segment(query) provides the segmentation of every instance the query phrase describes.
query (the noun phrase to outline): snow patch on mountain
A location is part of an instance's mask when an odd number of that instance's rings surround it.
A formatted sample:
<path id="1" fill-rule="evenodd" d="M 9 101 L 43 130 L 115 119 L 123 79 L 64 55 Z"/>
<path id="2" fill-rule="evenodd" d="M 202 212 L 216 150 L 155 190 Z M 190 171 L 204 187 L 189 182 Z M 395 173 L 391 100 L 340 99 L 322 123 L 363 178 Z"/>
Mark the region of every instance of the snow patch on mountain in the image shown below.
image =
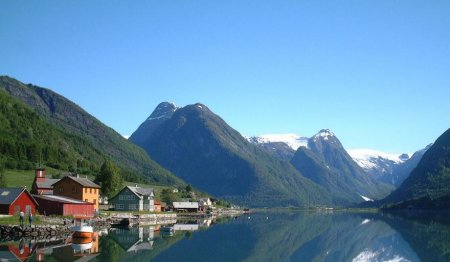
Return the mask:
<path id="1" fill-rule="evenodd" d="M 373 199 L 366 197 L 362 195 L 360 195 L 363 200 L 367 202 L 368 201 L 372 201 L 370 202 L 375 201 Z"/>
<path id="2" fill-rule="evenodd" d="M 410 260 L 398 255 L 392 255 L 394 256 L 389 258 L 383 257 L 386 255 L 382 253 L 385 250 L 380 250 L 376 251 L 368 249 L 365 249 L 352 260 L 352 262 L 363 262 L 376 261 L 397 262 L 405 262 Z"/>
<path id="3" fill-rule="evenodd" d="M 159 104 L 152 114 L 148 117 L 146 121 L 151 121 L 155 120 L 169 118 L 166 116 L 173 114 L 177 109 L 178 111 L 179 107 L 177 107 L 175 103 L 171 102 L 163 102 Z"/>
<path id="4" fill-rule="evenodd" d="M 308 141 L 309 139 L 307 137 L 303 137 L 296 134 L 290 133 L 286 134 L 267 134 L 258 136 L 254 136 L 247 139 L 252 143 L 257 144 L 273 143 L 276 142 L 281 142 L 287 144 L 288 146 L 294 150 L 296 150 L 300 147 L 307 147 L 308 145 Z"/>
<path id="5" fill-rule="evenodd" d="M 348 152 L 358 165 L 367 170 L 368 169 L 377 168 L 379 160 L 386 160 L 391 161 L 396 164 L 400 164 L 404 162 L 409 159 L 409 155 L 401 154 L 397 154 L 387 153 L 369 149 L 351 149 L 353 150 L 348 150 Z"/>

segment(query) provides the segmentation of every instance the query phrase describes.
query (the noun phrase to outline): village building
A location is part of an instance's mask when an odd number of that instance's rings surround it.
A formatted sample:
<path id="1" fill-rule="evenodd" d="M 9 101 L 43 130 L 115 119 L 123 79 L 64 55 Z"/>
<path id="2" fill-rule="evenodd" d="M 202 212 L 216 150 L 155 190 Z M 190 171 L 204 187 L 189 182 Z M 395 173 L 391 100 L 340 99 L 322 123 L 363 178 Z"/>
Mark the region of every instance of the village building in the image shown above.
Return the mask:
<path id="1" fill-rule="evenodd" d="M 134 211 L 154 211 L 154 192 L 152 188 L 142 188 L 137 186 L 127 186 L 122 189 L 118 194 L 109 200 L 110 204 L 112 204 L 115 210 Z"/>
<path id="2" fill-rule="evenodd" d="M 173 207 L 176 212 L 197 212 L 199 208 L 199 203 L 197 202 L 173 202 Z"/>
<path id="3" fill-rule="evenodd" d="M 100 186 L 91 181 L 86 177 L 81 179 L 78 174 L 76 177 L 72 176 L 68 176 L 64 177 L 55 183 L 53 185 L 53 194 L 57 196 L 62 196 L 94 204 L 94 208 L 97 212 L 99 205 L 99 196 Z"/>
<path id="4" fill-rule="evenodd" d="M 52 195 L 34 195 L 35 199 L 39 205 L 38 209 L 41 214 L 48 215 L 76 216 L 84 216 L 93 217 L 95 212 L 94 204 L 79 200 L 62 196 Z"/>
<path id="5" fill-rule="evenodd" d="M 32 185 L 31 194 L 38 195 L 49 194 L 53 194 L 53 184 L 59 181 L 61 179 L 56 179 L 46 178 L 46 172 L 45 168 L 40 167 L 35 170 L 35 178 Z"/>
<path id="6" fill-rule="evenodd" d="M 198 202 L 199 204 L 199 211 L 205 212 L 206 211 L 210 209 L 212 209 L 212 202 L 210 198 L 200 198 Z"/>
<path id="7" fill-rule="evenodd" d="M 161 212 L 163 211 L 162 204 L 160 201 L 156 200 L 154 200 L 154 211 L 157 212 Z"/>
<path id="8" fill-rule="evenodd" d="M 22 211 L 27 214 L 31 213 L 35 214 L 38 203 L 36 201 L 31 195 L 25 188 L 18 187 L 16 188 L 0 188 L 0 214 L 14 215 L 19 213 Z"/>

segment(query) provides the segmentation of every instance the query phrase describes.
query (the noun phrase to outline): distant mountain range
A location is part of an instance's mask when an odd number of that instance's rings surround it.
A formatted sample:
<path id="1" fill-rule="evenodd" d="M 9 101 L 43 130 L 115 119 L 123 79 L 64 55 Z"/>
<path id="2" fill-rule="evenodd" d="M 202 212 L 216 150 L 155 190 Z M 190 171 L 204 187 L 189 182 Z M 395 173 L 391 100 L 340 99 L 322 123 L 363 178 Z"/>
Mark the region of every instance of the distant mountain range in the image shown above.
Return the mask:
<path id="1" fill-rule="evenodd" d="M 129 139 L 146 150 L 152 158 L 181 178 L 196 187 L 217 196 L 239 203 L 252 206 L 296 206 L 331 205 L 331 196 L 322 188 L 296 171 L 288 162 L 281 161 L 250 143 L 238 132 L 232 128 L 223 120 L 203 104 L 188 105 L 182 108 L 177 108 L 162 102 L 144 123 L 133 134 Z M 171 108 L 168 115 L 166 108 Z"/>
<path id="2" fill-rule="evenodd" d="M 360 202 L 364 200 L 378 199 L 385 196 L 394 189 L 392 186 L 377 181 L 363 170 L 348 154 L 334 133 L 327 129 L 321 131 L 309 139 L 306 147 L 299 148 L 290 162 L 298 170 L 307 177 L 323 187 L 334 196 L 338 204 L 347 205 Z"/>
<path id="3" fill-rule="evenodd" d="M 424 154 L 431 146 L 431 144 L 424 148 L 414 153 L 411 157 L 407 154 L 402 154 L 398 155 L 385 153 L 373 150 L 361 149 L 347 151 L 357 163 L 369 174 L 379 181 L 387 183 L 397 187 L 406 179 L 419 162 Z"/>
<path id="4" fill-rule="evenodd" d="M 428 145 L 427 147 L 416 152 L 410 157 L 408 154 L 391 154 L 369 149 L 364 149 L 348 150 L 347 152 L 360 167 L 378 181 L 384 183 L 397 187 L 408 177 L 411 172 L 417 165 L 423 155 L 431 145 Z M 291 161 L 293 158 L 297 149 L 301 147 L 308 148 L 308 144 L 310 138 L 293 134 L 272 134 L 249 137 L 249 141 L 264 149 L 267 152 L 285 161 Z"/>
<path id="5" fill-rule="evenodd" d="M 5 111 L 8 115 L 2 121 L 2 128 L 7 133 L 2 139 L 10 139 L 8 143 L 21 143 L 26 153 L 22 156 L 16 154 L 12 151 L 8 153 L 10 160 L 21 162 L 25 160 L 36 163 L 41 156 L 43 162 L 58 169 L 69 169 L 84 168 L 88 171 L 98 170 L 104 158 L 111 158 L 120 166 L 123 176 L 134 177 L 142 177 L 148 182 L 167 185 L 182 184 L 182 181 L 156 163 L 141 149 L 101 122 L 74 103 L 62 96 L 48 89 L 29 84 L 25 84 L 6 76 L 0 76 L 0 90 L 5 100 L 3 107 L 11 107 L 13 113 Z M 34 125 L 30 120 L 26 124 L 17 117 L 22 116 L 24 111 L 26 116 L 35 118 L 38 123 Z M 16 135 L 24 132 L 28 134 L 26 139 Z M 33 152 L 34 156 L 27 156 L 26 150 Z"/>

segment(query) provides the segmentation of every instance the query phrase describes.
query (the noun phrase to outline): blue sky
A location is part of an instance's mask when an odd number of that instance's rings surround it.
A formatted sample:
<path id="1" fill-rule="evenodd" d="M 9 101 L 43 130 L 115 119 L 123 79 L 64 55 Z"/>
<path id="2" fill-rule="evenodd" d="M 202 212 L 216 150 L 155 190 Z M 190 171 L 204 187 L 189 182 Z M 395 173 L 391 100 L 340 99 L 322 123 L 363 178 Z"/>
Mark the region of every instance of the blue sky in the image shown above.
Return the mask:
<path id="1" fill-rule="evenodd" d="M 346 148 L 368 148 L 397 153 L 415 151 L 432 142 L 450 126 L 450 1 L 379 0 L 375 1 L 198 1 L 15 1 L 0 2 L 0 74 L 11 76 L 25 82 L 50 88 L 74 101 L 96 117 L 122 134 L 131 134 L 161 101 L 172 101 L 181 106 L 201 101 L 244 135 L 275 133 L 294 133 L 311 136 L 323 128 L 332 128 Z"/>

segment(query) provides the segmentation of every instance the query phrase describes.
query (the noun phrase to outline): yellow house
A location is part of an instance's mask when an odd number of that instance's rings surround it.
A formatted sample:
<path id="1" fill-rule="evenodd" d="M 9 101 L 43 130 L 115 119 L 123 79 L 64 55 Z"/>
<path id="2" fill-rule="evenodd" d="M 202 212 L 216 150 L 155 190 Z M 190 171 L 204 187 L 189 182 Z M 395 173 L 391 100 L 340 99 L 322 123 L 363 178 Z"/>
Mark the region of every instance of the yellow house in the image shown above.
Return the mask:
<path id="1" fill-rule="evenodd" d="M 57 182 L 53 184 L 53 194 L 56 195 L 63 196 L 83 201 L 95 204 L 93 209 L 98 210 L 99 200 L 100 186 L 86 178 L 80 178 L 78 174 L 76 177 L 72 176 L 67 176 L 61 179 Z"/>

